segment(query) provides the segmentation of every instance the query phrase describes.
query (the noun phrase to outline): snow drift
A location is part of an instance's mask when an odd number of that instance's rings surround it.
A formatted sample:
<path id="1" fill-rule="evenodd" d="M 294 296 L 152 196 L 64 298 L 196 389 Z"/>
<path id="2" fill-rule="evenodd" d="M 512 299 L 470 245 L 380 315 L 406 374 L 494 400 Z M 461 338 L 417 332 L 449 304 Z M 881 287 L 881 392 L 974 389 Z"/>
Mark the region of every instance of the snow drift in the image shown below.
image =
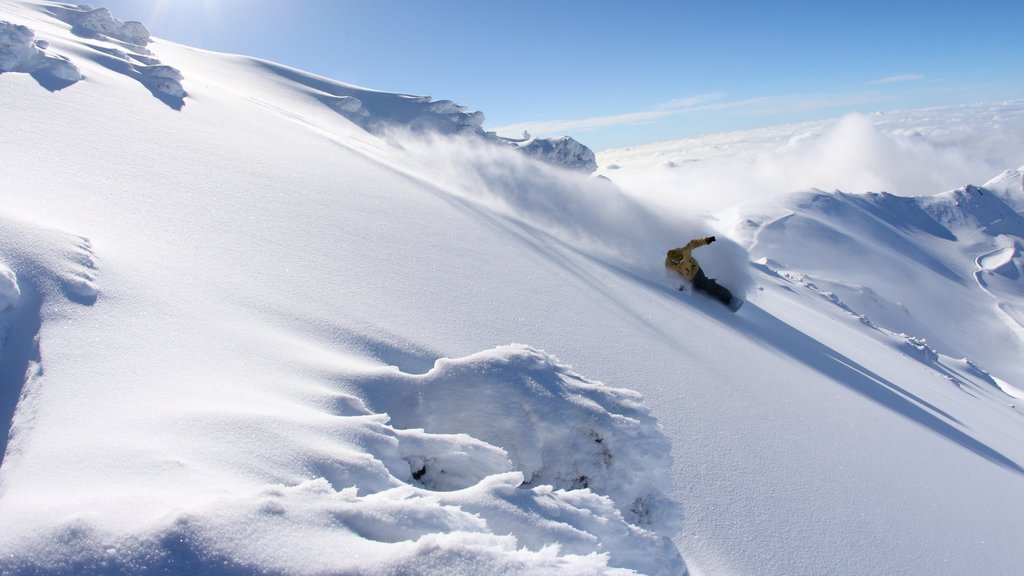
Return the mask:
<path id="1" fill-rule="evenodd" d="M 0 73 L 9 72 L 19 72 L 32 74 L 43 85 L 52 90 L 61 89 L 76 82 L 83 77 L 77 67 L 64 57 L 47 53 L 48 43 L 44 41 L 36 41 L 34 32 L 25 26 L 0 20 Z"/>

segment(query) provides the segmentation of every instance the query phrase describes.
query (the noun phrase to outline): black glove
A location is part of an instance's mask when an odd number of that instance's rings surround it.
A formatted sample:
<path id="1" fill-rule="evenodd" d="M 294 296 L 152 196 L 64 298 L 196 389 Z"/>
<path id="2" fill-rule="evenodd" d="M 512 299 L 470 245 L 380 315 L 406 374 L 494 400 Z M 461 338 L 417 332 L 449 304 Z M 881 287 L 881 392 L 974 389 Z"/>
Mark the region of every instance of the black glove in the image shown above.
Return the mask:
<path id="1" fill-rule="evenodd" d="M 716 237 L 715 236 L 711 236 L 707 239 L 709 244 L 714 242 L 716 241 Z"/>

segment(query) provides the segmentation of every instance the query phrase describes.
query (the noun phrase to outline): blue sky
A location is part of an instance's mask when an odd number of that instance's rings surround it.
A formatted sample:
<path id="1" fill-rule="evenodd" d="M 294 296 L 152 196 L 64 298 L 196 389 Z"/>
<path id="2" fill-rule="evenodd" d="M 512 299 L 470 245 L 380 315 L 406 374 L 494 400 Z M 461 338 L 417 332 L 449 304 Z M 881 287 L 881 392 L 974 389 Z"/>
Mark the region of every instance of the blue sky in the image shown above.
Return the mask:
<path id="1" fill-rule="evenodd" d="M 485 128 L 505 133 L 570 134 L 597 150 L 680 138 L 701 134 L 838 116 L 851 111 L 866 112 L 1024 98 L 1017 3 L 1006 1 L 777 1 L 433 0 L 95 0 L 122 20 L 141 20 L 157 36 L 196 47 L 261 57 L 364 87 L 449 99 L 486 114 Z"/>

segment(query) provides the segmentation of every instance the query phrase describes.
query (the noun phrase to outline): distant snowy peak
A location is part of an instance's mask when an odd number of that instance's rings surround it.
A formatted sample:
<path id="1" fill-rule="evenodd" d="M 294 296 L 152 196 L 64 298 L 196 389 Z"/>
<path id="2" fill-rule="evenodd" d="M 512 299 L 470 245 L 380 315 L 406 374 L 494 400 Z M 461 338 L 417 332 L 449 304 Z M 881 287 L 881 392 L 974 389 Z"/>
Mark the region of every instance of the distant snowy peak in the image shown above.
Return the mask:
<path id="1" fill-rule="evenodd" d="M 1014 170 L 1007 170 L 984 184 L 983 188 L 991 191 L 1019 213 L 1024 213 L 1024 166 Z"/>
<path id="2" fill-rule="evenodd" d="M 763 225 L 775 219 L 780 220 L 796 214 L 812 216 L 820 221 L 843 222 L 870 222 L 874 227 L 881 223 L 896 230 L 917 230 L 947 240 L 956 240 L 959 234 L 981 231 L 993 236 L 1004 234 L 1024 238 L 1024 194 L 1022 190 L 1021 171 L 1007 172 L 981 187 L 969 185 L 930 196 L 910 197 L 894 195 L 886 192 L 855 194 L 836 191 L 831 193 L 814 189 L 790 194 L 782 199 L 754 202 L 740 208 L 741 216 L 737 230 L 741 240 L 751 244 Z"/>
<path id="3" fill-rule="evenodd" d="M 923 354 L 922 361 L 952 374 L 949 357 L 969 361 L 993 376 L 986 381 L 1013 396 L 1024 376 L 1018 363 L 1006 359 L 1019 357 L 1024 345 L 1024 216 L 1004 201 L 1003 195 L 984 187 L 970 185 L 928 196 L 906 197 L 883 193 L 853 194 L 812 190 L 754 202 L 739 209 L 735 230 L 739 240 L 746 245 L 757 270 L 812 299 L 824 299 L 838 316 L 867 326 L 882 342 L 897 342 Z M 1020 186 L 1019 175 L 1005 174 L 998 180 L 1011 186 Z M 973 334 L 969 331 L 978 325 L 985 328 Z"/>
<path id="4" fill-rule="evenodd" d="M 954 232 L 958 229 L 979 229 L 991 235 L 1003 234 L 1024 237 L 1024 216 L 1005 201 L 1003 196 L 989 189 L 972 185 L 968 185 L 957 189 L 932 196 L 915 199 L 916 203 L 938 223 Z"/>

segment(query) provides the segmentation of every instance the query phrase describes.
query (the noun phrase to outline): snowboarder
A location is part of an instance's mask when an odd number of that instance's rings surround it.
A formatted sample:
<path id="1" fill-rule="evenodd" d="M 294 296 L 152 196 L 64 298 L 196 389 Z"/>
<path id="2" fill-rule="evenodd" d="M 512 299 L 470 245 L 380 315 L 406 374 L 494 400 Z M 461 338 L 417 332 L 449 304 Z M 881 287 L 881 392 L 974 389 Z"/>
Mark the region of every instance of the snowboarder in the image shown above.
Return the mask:
<path id="1" fill-rule="evenodd" d="M 742 304 L 742 300 L 733 296 L 729 290 L 719 284 L 713 279 L 707 277 L 696 260 L 692 257 L 691 252 L 696 248 L 707 245 L 716 241 L 715 235 L 692 240 L 683 247 L 671 249 L 667 253 L 665 267 L 674 272 L 693 285 L 694 289 L 702 291 L 712 296 L 735 312 Z M 682 290 L 683 286 L 678 289 Z"/>

